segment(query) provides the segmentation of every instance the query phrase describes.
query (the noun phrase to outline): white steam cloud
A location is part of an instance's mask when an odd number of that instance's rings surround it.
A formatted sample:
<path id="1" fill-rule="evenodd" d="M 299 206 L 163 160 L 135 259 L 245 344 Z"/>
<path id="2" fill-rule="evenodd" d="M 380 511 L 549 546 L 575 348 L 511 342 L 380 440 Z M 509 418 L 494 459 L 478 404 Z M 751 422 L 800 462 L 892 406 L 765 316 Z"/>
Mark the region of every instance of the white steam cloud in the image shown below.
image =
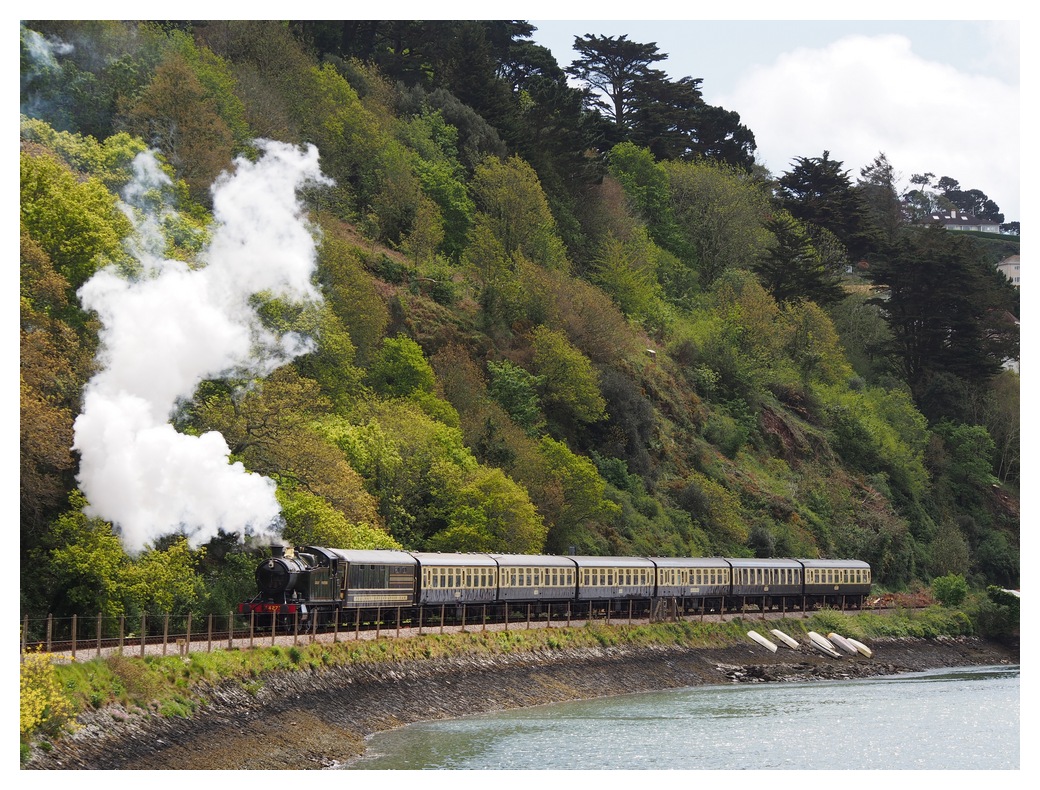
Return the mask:
<path id="1" fill-rule="evenodd" d="M 271 537 L 277 534 L 280 513 L 273 480 L 246 471 L 240 463 L 229 464 L 229 447 L 218 432 L 195 436 L 180 433 L 169 423 L 179 401 L 191 397 L 202 380 L 237 375 L 263 376 L 312 347 L 309 339 L 291 334 L 275 335 L 263 326 L 249 298 L 262 292 L 291 301 L 321 301 L 311 281 L 316 259 L 315 239 L 297 197 L 297 190 L 310 183 L 330 183 L 320 172 L 316 148 L 302 150 L 284 143 L 257 141 L 262 156 L 255 162 L 238 158 L 234 174 L 223 173 L 213 185 L 215 227 L 200 269 L 162 257 L 157 211 L 141 211 L 149 190 L 168 182 L 150 154 L 142 154 L 135 163 L 136 178 L 124 194 L 127 215 L 135 219 L 137 230 L 132 251 L 141 269 L 130 278 L 112 266 L 99 271 L 78 291 L 84 308 L 96 310 L 102 322 L 99 368 L 84 391 L 83 410 L 75 422 L 74 449 L 81 453 L 79 485 L 90 503 L 86 513 L 113 522 L 128 552 L 138 552 L 162 535 L 182 531 L 194 547 L 217 535 L 218 530 Z"/>

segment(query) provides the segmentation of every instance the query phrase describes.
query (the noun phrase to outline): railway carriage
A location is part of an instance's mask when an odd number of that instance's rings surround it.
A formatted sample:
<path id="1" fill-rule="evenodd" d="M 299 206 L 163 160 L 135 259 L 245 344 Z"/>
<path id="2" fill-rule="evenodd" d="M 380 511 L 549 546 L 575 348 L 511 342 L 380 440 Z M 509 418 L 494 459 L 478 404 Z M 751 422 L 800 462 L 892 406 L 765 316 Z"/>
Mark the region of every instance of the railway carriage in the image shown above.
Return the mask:
<path id="1" fill-rule="evenodd" d="M 858 560 L 804 559 L 797 562 L 804 567 L 804 595 L 822 605 L 839 608 L 852 607 L 861 609 L 864 598 L 869 594 L 872 581 L 869 563 Z"/>
<path id="2" fill-rule="evenodd" d="M 491 554 L 491 558 L 497 563 L 499 571 L 499 583 L 498 594 L 499 600 L 510 602 L 569 601 L 574 599 L 577 581 L 577 565 L 573 558 L 564 556 L 544 555 L 515 555 Z"/>
<path id="3" fill-rule="evenodd" d="M 727 560 L 719 557 L 699 558 L 676 558 L 652 557 L 652 561 L 656 567 L 656 596 L 660 598 L 677 599 L 684 611 L 720 611 L 725 597 L 729 594 L 731 583 L 731 566 Z"/>
<path id="4" fill-rule="evenodd" d="M 600 602 L 618 612 L 625 611 L 619 602 L 638 600 L 646 603 L 644 609 L 649 607 L 656 583 L 655 565 L 648 558 L 636 557 L 610 557 L 574 556 L 577 567 L 577 601 Z"/>
<path id="5" fill-rule="evenodd" d="M 417 603 L 421 605 L 440 604 L 470 604 L 491 603 L 497 601 L 498 567 L 491 555 L 478 554 L 409 552 L 417 560 Z"/>
<path id="6" fill-rule="evenodd" d="M 802 608 L 803 582 L 803 566 L 799 561 L 792 559 L 772 559 L 740 558 L 728 560 L 732 569 L 731 595 L 728 604 L 731 609 L 741 608 L 749 602 L 759 605 L 762 610 Z"/>

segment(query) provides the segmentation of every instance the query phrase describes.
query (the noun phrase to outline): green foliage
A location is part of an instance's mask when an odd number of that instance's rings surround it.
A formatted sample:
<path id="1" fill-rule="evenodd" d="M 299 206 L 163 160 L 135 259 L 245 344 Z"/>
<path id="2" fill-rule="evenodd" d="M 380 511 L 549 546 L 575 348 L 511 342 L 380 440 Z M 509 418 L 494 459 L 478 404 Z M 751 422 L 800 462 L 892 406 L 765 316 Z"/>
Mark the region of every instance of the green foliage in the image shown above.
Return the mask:
<path id="1" fill-rule="evenodd" d="M 477 227 L 486 229 L 500 246 L 506 256 L 518 252 L 530 261 L 550 268 L 565 269 L 568 265 L 564 248 L 557 235 L 555 222 L 535 172 L 526 162 L 514 156 L 503 162 L 490 157 L 476 168 L 470 186 L 478 208 Z"/>
<path id="2" fill-rule="evenodd" d="M 563 443 L 544 435 L 540 442 L 540 450 L 545 462 L 545 474 L 559 486 L 562 506 L 553 514 L 553 522 L 549 536 L 549 549 L 555 553 L 566 553 L 568 547 L 577 542 L 576 533 L 584 526 L 608 521 L 620 511 L 619 506 L 604 497 L 606 485 L 595 466 L 589 459 L 575 454 Z"/>
<path id="3" fill-rule="evenodd" d="M 475 204 L 466 187 L 464 169 L 458 158 L 458 129 L 446 122 L 441 111 L 426 109 L 414 116 L 402 127 L 401 136 L 418 154 L 414 167 L 424 194 L 436 203 L 443 226 L 443 239 L 438 246 L 451 260 L 459 260 L 465 247 L 469 230 L 474 220 Z"/>
<path id="4" fill-rule="evenodd" d="M 930 479 L 922 461 L 928 432 L 924 418 L 914 407 L 905 393 L 871 388 L 859 391 L 844 391 L 835 387 L 821 386 L 817 389 L 822 398 L 829 425 L 834 433 L 833 449 L 849 464 L 867 473 L 885 472 L 898 494 L 906 500 L 918 499 L 925 494 Z"/>
<path id="5" fill-rule="evenodd" d="M 110 191 L 116 192 L 128 183 L 132 176 L 131 164 L 137 155 L 147 150 L 146 142 L 123 132 L 113 135 L 100 142 L 92 137 L 55 129 L 43 121 L 23 116 L 21 120 L 21 139 L 38 143 L 61 157 L 71 169 L 98 177 Z"/>
<path id="6" fill-rule="evenodd" d="M 748 267 L 766 252 L 773 237 L 764 226 L 764 220 L 771 212 L 769 197 L 761 185 L 755 182 L 742 170 L 725 165 L 705 161 L 701 162 L 666 162 L 673 211 L 684 243 L 691 252 L 701 288 L 709 288 L 726 269 Z M 684 276 L 663 284 L 671 299 L 682 301 L 692 296 Z"/>
<path id="7" fill-rule="evenodd" d="M 400 335 L 395 338 L 384 338 L 381 351 L 377 354 L 368 371 L 368 380 L 377 392 L 392 397 L 408 397 L 415 393 L 432 393 L 436 380 L 434 372 L 418 344 L 406 336 Z"/>
<path id="8" fill-rule="evenodd" d="M 347 549 L 394 549 L 401 548 L 400 544 L 384 531 L 369 523 L 351 523 L 342 513 L 322 498 L 303 490 L 295 491 L 279 489 L 276 493 L 286 523 L 281 536 L 292 545 L 332 546 Z"/>
<path id="9" fill-rule="evenodd" d="M 588 358 L 572 345 L 562 333 L 540 325 L 534 331 L 531 342 L 534 353 L 534 366 L 543 383 L 544 397 L 546 403 L 561 410 L 569 418 L 585 423 L 596 422 L 605 416 L 605 402 L 599 390 L 597 374 Z"/>
<path id="10" fill-rule="evenodd" d="M 68 281 L 72 289 L 79 288 L 101 265 L 123 259 L 121 240 L 130 233 L 130 222 L 118 209 L 116 199 L 97 177 L 80 178 L 52 155 L 41 152 L 34 154 L 21 152 L 20 212 L 22 226 L 51 258 L 56 268 Z"/>
<path id="11" fill-rule="evenodd" d="M 985 491 L 997 483 L 992 473 L 992 459 L 994 455 L 994 443 L 984 426 L 957 424 L 945 419 L 933 427 L 934 433 L 942 438 L 946 452 L 946 473 L 951 483 L 961 491 L 960 497 L 970 501 L 972 491 L 977 496 L 979 491 Z"/>
<path id="12" fill-rule="evenodd" d="M 176 539 L 166 548 L 146 550 L 138 558 L 131 558 L 124 551 L 110 524 L 98 518 L 90 518 L 82 512 L 87 503 L 80 493 L 74 492 L 70 500 L 70 508 L 52 526 L 50 539 L 56 546 L 49 551 L 49 566 L 59 588 L 66 591 L 67 606 L 74 612 L 93 614 L 99 612 L 106 618 L 144 611 L 162 612 L 185 611 L 199 599 L 200 585 L 196 567 L 205 550 L 191 550 L 183 536 Z"/>
<path id="13" fill-rule="evenodd" d="M 681 255 L 685 248 L 677 225 L 672 204 L 668 172 L 662 163 L 656 162 L 651 152 L 630 142 L 623 142 L 613 147 L 608 153 L 607 160 L 610 173 L 620 182 L 626 195 L 647 225 L 650 236 L 659 246 Z"/>
<path id="14" fill-rule="evenodd" d="M 488 371 L 491 375 L 491 380 L 488 385 L 488 392 L 506 411 L 516 424 L 523 428 L 528 435 L 537 436 L 543 431 L 545 423 L 540 406 L 538 390 L 544 383 L 544 378 L 532 374 L 519 366 L 505 360 L 501 362 L 488 361 Z"/>
<path id="15" fill-rule="evenodd" d="M 960 606 L 968 595 L 968 586 L 966 580 L 958 574 L 949 574 L 932 580 L 931 589 L 934 596 L 942 605 L 948 608 L 955 608 Z"/>
<path id="16" fill-rule="evenodd" d="M 540 550 L 544 539 L 544 527 L 526 492 L 499 470 L 482 467 L 463 444 L 460 430 L 428 417 L 416 404 L 403 400 L 371 404 L 348 420 L 324 421 L 324 433 L 336 442 L 364 478 L 367 489 L 377 498 L 380 513 L 393 537 L 405 547 L 414 549 L 435 546 L 440 550 L 462 550 L 462 546 L 472 546 L 471 550 L 484 550 L 531 552 Z"/>

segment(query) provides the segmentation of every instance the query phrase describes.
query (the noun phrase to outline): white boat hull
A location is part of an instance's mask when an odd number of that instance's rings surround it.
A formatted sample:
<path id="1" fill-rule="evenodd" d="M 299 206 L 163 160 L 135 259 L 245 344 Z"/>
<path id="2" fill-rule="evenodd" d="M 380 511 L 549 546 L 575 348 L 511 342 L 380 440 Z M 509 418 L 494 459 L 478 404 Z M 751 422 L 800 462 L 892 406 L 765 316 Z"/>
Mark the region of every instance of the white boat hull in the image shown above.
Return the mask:
<path id="1" fill-rule="evenodd" d="M 842 635 L 832 632 L 827 635 L 828 640 L 835 644 L 840 648 L 850 655 L 856 655 L 859 651 Z"/>
<path id="2" fill-rule="evenodd" d="M 841 654 L 836 650 L 830 641 L 815 631 L 809 631 L 808 634 L 811 644 L 822 652 L 834 658 L 840 658 Z"/>
<path id="3" fill-rule="evenodd" d="M 777 645 L 762 635 L 755 631 L 749 631 L 747 634 L 749 638 L 771 651 L 775 653 L 777 649 Z"/>
<path id="4" fill-rule="evenodd" d="M 788 635 L 779 629 L 771 629 L 770 633 L 772 634 L 780 641 L 790 648 L 796 650 L 800 647 L 798 641 Z"/>
<path id="5" fill-rule="evenodd" d="M 873 654 L 871 649 L 862 643 L 852 638 L 848 638 L 847 641 L 863 655 L 870 658 Z"/>

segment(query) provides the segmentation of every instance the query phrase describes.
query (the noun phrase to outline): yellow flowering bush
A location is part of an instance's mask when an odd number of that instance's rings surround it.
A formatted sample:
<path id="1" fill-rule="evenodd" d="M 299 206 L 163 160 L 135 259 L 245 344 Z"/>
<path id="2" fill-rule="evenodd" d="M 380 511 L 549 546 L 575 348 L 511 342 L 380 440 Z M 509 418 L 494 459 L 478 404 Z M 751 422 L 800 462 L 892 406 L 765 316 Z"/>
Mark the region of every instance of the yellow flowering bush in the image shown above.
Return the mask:
<path id="1" fill-rule="evenodd" d="M 53 665 L 48 655 L 38 652 L 27 652 L 24 657 L 20 671 L 20 733 L 23 740 L 38 730 L 44 728 L 52 733 L 59 728 L 72 716 L 73 710 L 72 705 L 63 693 Z"/>

